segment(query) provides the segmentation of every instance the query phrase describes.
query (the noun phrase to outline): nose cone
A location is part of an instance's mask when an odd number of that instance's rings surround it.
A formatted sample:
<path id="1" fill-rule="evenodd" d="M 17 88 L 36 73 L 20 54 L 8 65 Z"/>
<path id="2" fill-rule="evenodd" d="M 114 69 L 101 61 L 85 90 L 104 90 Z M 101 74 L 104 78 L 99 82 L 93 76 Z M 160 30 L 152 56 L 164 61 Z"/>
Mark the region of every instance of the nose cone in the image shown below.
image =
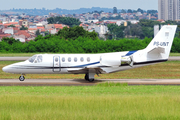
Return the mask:
<path id="1" fill-rule="evenodd" d="M 10 67 L 6 66 L 1 69 L 5 72 L 9 72 L 9 68 Z"/>

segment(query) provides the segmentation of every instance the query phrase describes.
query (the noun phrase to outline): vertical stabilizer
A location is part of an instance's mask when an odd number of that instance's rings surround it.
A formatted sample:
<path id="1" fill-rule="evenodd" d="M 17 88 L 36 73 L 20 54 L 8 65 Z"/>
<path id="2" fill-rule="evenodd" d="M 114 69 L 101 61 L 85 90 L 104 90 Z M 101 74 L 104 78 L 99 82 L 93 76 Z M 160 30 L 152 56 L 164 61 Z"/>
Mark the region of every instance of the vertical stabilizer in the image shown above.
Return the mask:
<path id="1" fill-rule="evenodd" d="M 174 38 L 177 26 L 178 25 L 166 25 L 161 28 L 161 29 L 158 33 L 150 43 L 145 49 L 146 52 L 147 50 L 147 57 L 150 59 L 155 59 L 154 57 L 155 56 L 160 56 L 156 58 L 157 59 L 168 59 L 169 57 L 170 52 Z"/>

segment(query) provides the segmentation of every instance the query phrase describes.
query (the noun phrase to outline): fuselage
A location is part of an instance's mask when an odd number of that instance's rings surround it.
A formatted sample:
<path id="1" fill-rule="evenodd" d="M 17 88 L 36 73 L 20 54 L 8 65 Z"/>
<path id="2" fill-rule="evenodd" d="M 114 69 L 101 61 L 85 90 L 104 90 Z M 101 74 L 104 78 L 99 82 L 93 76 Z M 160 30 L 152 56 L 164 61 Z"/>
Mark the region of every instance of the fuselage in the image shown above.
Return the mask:
<path id="1" fill-rule="evenodd" d="M 106 69 L 119 67 L 121 64 L 121 56 L 124 56 L 130 52 L 115 52 L 117 53 L 113 53 L 93 54 L 40 54 L 32 56 L 32 57 L 25 61 L 9 65 L 3 68 L 3 71 L 10 73 L 19 74 L 70 74 L 74 73 L 75 74 L 83 74 L 88 73 L 84 70 L 80 71 L 79 70 L 87 68 L 106 68 Z M 108 57 L 106 58 L 113 57 L 113 61 L 103 62 L 104 56 Z M 111 70 L 106 73 L 113 72 L 113 70 Z M 76 70 L 77 72 L 77 73 L 75 72 Z M 117 59 L 114 58 L 116 57 Z"/>

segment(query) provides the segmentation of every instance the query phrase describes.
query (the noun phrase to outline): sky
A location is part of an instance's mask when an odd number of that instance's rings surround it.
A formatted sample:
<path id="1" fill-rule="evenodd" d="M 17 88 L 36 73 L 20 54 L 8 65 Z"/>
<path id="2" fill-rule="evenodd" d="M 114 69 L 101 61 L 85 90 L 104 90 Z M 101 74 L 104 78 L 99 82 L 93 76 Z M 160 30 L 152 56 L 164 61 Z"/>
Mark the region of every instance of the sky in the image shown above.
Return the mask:
<path id="1" fill-rule="evenodd" d="M 111 8 L 116 7 L 119 9 L 131 9 L 136 10 L 139 8 L 146 10 L 150 10 L 152 9 L 157 10 L 158 8 L 158 0 L 1 0 L 0 5 L 0 10 L 7 10 L 15 8 L 20 9 L 18 8 L 25 9 L 33 9 L 35 8 L 40 9 L 44 8 L 49 9 L 53 9 L 58 8 L 72 10 L 72 9 L 87 8 L 97 7 L 106 8 Z"/>

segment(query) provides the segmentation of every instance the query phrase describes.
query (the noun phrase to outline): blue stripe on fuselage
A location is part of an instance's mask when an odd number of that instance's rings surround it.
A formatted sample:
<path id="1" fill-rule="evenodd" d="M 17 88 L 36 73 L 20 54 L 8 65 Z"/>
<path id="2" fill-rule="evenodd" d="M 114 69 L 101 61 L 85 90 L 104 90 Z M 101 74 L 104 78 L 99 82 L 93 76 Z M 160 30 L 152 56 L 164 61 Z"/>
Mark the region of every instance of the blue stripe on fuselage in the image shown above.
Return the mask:
<path id="1" fill-rule="evenodd" d="M 135 51 L 130 51 L 124 56 L 129 56 L 135 53 L 136 52 L 137 52 L 137 50 Z"/>

